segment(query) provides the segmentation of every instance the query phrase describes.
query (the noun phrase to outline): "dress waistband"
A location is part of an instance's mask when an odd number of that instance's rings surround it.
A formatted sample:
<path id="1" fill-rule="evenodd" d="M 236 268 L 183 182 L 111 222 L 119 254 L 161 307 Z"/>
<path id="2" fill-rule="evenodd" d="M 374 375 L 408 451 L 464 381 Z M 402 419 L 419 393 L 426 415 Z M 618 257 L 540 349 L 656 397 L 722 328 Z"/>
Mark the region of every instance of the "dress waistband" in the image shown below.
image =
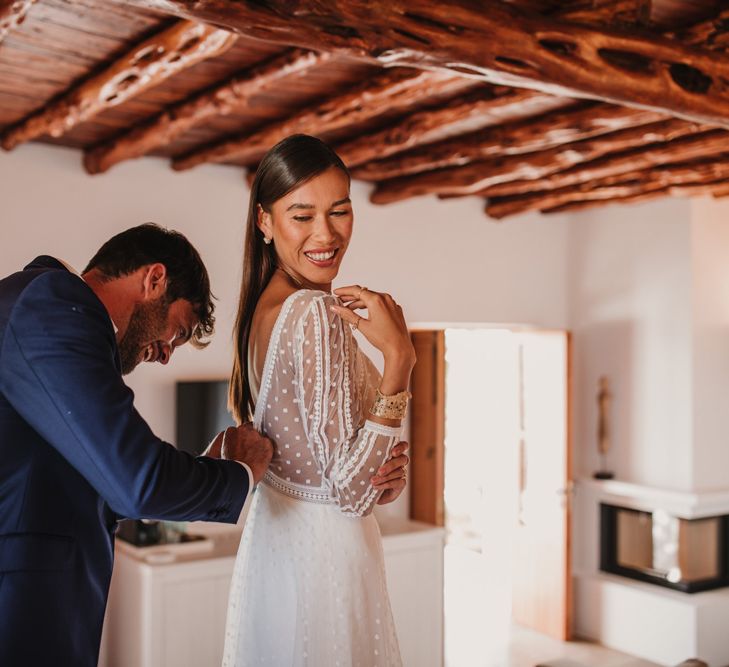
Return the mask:
<path id="1" fill-rule="evenodd" d="M 299 500 L 322 504 L 332 504 L 335 502 L 326 489 L 314 488 L 297 484 L 283 479 L 268 471 L 264 475 L 262 482 L 275 490 Z"/>

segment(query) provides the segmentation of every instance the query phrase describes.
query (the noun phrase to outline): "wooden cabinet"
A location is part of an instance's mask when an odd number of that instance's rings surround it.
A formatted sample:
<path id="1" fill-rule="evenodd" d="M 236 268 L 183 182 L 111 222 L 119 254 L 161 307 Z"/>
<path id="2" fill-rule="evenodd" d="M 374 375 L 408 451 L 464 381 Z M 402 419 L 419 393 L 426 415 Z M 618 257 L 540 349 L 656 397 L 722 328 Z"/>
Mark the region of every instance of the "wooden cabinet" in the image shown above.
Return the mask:
<path id="1" fill-rule="evenodd" d="M 196 524 L 193 531 L 206 533 L 211 541 L 193 551 L 172 547 L 162 554 L 156 553 L 153 561 L 122 544 L 118 545 L 102 643 L 99 667 L 218 667 L 222 661 L 223 638 L 229 586 L 240 534 L 227 526 Z M 415 522 L 399 520 L 382 524 L 383 539 L 388 585 L 405 667 L 439 667 L 443 663 L 443 529 Z"/>

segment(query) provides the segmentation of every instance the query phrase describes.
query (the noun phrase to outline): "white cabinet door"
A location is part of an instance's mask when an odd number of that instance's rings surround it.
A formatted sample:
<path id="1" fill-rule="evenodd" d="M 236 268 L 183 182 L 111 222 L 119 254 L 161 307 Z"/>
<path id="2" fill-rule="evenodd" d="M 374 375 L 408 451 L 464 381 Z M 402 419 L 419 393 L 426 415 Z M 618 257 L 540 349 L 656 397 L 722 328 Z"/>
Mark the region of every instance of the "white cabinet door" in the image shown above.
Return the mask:
<path id="1" fill-rule="evenodd" d="M 202 573 L 198 576 L 189 576 L 183 581 L 170 578 L 157 583 L 153 599 L 157 601 L 153 606 L 154 624 L 164 641 L 154 643 L 158 649 L 158 654 L 151 664 L 172 667 L 219 667 L 222 661 L 227 604 L 232 569 L 224 572 L 213 573 Z"/>
<path id="2" fill-rule="evenodd" d="M 443 663 L 443 552 L 442 539 L 425 548 L 392 550 L 385 548 L 387 583 L 401 651 L 404 667 L 441 667 Z"/>

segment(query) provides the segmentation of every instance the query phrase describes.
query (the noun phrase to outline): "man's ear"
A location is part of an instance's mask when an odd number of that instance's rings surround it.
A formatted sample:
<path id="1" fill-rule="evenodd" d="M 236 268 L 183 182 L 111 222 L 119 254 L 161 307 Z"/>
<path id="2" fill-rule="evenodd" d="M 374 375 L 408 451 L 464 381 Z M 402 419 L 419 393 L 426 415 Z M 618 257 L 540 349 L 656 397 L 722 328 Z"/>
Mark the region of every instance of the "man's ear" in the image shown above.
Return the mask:
<path id="1" fill-rule="evenodd" d="M 258 204 L 256 213 L 257 215 L 257 226 L 265 238 L 272 238 L 273 234 L 272 225 L 272 217 L 270 213 L 266 212 L 260 204 Z"/>
<path id="2" fill-rule="evenodd" d="M 167 286 L 167 271 L 165 265 L 161 263 L 154 263 L 143 268 L 142 279 L 142 294 L 143 300 L 148 301 L 156 300 L 163 296 L 166 292 Z"/>

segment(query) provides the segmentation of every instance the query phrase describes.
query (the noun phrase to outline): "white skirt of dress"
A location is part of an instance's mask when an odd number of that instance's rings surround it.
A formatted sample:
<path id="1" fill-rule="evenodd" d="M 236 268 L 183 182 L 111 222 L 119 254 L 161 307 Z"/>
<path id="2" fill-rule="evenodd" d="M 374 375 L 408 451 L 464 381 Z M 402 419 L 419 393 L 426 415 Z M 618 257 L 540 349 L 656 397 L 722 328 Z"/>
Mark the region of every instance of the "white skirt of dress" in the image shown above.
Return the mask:
<path id="1" fill-rule="evenodd" d="M 401 660 L 386 585 L 381 537 L 375 517 L 354 518 L 342 515 L 335 505 L 301 501 L 275 490 L 264 484 L 259 484 L 254 495 L 235 564 L 228 607 L 223 667 L 267 666 L 272 667 L 401 667 Z"/>

